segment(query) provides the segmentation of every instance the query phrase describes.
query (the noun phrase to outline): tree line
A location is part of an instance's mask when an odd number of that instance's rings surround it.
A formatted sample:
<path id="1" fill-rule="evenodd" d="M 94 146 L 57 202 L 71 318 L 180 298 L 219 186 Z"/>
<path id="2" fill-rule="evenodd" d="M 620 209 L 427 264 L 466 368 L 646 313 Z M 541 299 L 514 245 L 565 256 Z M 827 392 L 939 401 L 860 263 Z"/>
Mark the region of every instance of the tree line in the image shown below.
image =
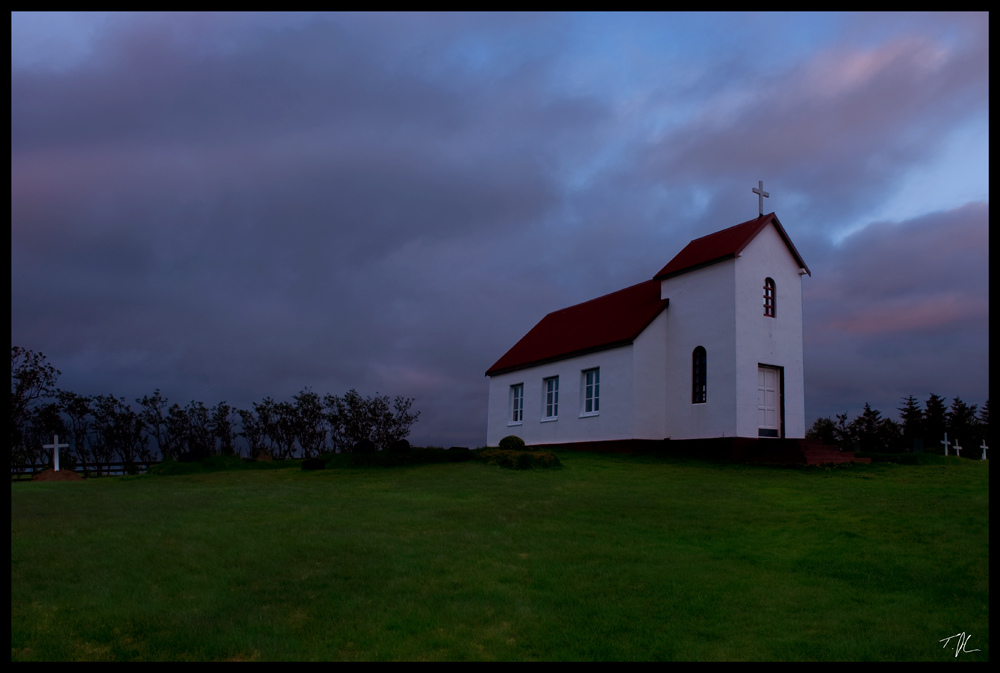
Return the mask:
<path id="1" fill-rule="evenodd" d="M 119 460 L 124 463 L 191 456 L 227 455 L 257 458 L 265 453 L 275 459 L 308 458 L 324 453 L 352 451 L 362 446 L 382 450 L 407 437 L 420 412 L 411 412 L 413 399 L 397 396 L 390 402 L 389 396 L 363 397 L 353 389 L 342 396 L 319 395 L 306 387 L 289 402 L 266 397 L 250 409 L 236 409 L 223 401 L 210 408 L 195 400 L 184 406 L 170 402 L 159 391 L 135 400 L 135 409 L 122 397 L 107 395 L 85 396 L 56 388 L 59 372 L 39 353 L 12 346 L 11 385 L 12 412 L 11 435 L 11 464 L 51 461 L 51 452 L 41 448 L 56 435 L 70 447 L 59 454 L 67 462 L 105 463 Z"/>
<path id="2" fill-rule="evenodd" d="M 806 434 L 806 438 L 822 440 L 826 444 L 837 445 L 844 450 L 856 450 L 878 452 L 901 452 L 914 450 L 915 442 L 926 450 L 943 452 L 942 440 L 946 432 L 951 445 L 957 439 L 962 449 L 971 451 L 968 455 L 980 455 L 978 449 L 984 440 L 989 446 L 989 399 L 980 408 L 976 404 L 969 405 L 957 396 L 953 398 L 950 407 L 946 407 L 946 399 L 932 393 L 921 408 L 919 400 L 911 395 L 902 398 L 899 421 L 886 417 L 866 403 L 862 413 L 848 423 L 847 413 L 836 415 L 836 421 L 826 417 L 818 418 Z"/>

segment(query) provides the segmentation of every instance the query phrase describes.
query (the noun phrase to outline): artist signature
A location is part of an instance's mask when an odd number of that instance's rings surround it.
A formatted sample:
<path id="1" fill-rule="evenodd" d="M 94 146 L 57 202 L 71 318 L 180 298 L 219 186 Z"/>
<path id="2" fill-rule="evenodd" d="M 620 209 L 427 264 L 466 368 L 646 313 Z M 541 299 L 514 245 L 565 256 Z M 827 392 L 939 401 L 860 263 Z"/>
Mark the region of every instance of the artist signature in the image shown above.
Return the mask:
<path id="1" fill-rule="evenodd" d="M 939 642 L 946 642 L 943 647 L 948 647 L 950 640 L 957 638 L 958 639 L 956 647 L 955 655 L 956 659 L 960 653 L 970 653 L 980 651 L 979 649 L 970 650 L 964 649 L 972 635 L 966 635 L 965 631 L 947 638 L 939 640 Z"/>

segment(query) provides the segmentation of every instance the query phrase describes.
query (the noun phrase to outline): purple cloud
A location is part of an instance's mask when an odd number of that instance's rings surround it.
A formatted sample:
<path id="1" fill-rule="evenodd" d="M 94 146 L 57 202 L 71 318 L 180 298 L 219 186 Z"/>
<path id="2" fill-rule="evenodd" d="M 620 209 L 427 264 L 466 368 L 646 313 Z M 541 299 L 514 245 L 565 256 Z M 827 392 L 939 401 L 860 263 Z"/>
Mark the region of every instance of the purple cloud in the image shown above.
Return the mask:
<path id="1" fill-rule="evenodd" d="M 988 395 L 988 202 L 895 224 L 874 223 L 832 247 L 830 235 L 850 222 L 868 223 L 904 174 L 930 165 L 949 133 L 988 111 L 988 17 L 911 18 L 890 32 L 880 18 L 849 18 L 843 36 L 828 35 L 800 54 L 773 35 L 772 59 L 722 41 L 684 50 L 685 41 L 718 39 L 692 30 L 669 33 L 675 20 L 647 21 L 653 38 L 632 49 L 626 17 L 601 18 L 625 31 L 620 41 L 595 53 L 585 30 L 594 16 L 163 15 L 116 18 L 95 34 L 82 56 L 57 68 L 11 66 L 12 344 L 44 352 L 64 373 L 60 385 L 78 392 L 142 396 L 159 387 L 173 401 L 226 401 L 244 407 L 266 395 L 287 399 L 305 386 L 339 395 L 348 389 L 416 397 L 415 443 L 477 445 L 485 438 L 487 388 L 482 372 L 548 312 L 647 280 L 690 239 L 744 220 L 756 213 L 750 187 L 763 177 L 773 205 L 815 274 L 805 283 L 808 413 L 823 415 L 900 394 Z M 633 80 L 586 79 L 589 63 L 609 64 L 602 74 L 643 64 Z"/>

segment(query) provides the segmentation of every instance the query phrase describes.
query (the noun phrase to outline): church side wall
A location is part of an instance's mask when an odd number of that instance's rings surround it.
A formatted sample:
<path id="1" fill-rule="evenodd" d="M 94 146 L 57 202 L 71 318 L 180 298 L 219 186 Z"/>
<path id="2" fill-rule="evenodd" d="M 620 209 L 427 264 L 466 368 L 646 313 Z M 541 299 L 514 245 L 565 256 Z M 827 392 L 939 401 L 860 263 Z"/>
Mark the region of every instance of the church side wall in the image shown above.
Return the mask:
<path id="1" fill-rule="evenodd" d="M 633 439 L 633 345 L 620 347 L 490 377 L 487 440 L 488 446 L 497 446 L 501 438 L 510 435 L 521 437 L 527 445 Z M 582 371 L 600 367 L 600 410 L 598 415 L 583 416 L 583 390 Z M 543 420 L 544 378 L 559 376 L 559 412 L 557 420 Z M 524 384 L 523 420 L 521 424 L 510 424 L 510 386 Z"/>
<path id="2" fill-rule="evenodd" d="M 782 367 L 784 372 L 784 409 L 785 437 L 802 439 L 805 435 L 802 324 L 802 281 L 798 265 L 774 226 L 768 226 L 747 246 L 736 260 L 736 280 L 737 398 L 738 437 L 758 437 L 757 370 L 759 364 Z M 763 286 L 766 277 L 774 279 L 776 292 L 775 317 L 763 316 Z"/>
<path id="3" fill-rule="evenodd" d="M 666 375 L 664 381 L 665 414 L 664 419 L 664 436 L 673 439 L 711 438 L 735 435 L 737 427 L 736 404 L 735 308 L 734 304 L 735 260 L 728 260 L 661 281 L 661 298 L 668 298 L 663 344 Z M 697 345 L 706 348 L 706 403 L 692 404 L 692 354 Z"/>
<path id="4" fill-rule="evenodd" d="M 665 431 L 663 410 L 666 405 L 666 387 L 664 378 L 667 368 L 666 329 L 668 308 L 656 317 L 636 339 L 633 344 L 633 438 L 640 439 L 662 440 L 666 436 Z"/>

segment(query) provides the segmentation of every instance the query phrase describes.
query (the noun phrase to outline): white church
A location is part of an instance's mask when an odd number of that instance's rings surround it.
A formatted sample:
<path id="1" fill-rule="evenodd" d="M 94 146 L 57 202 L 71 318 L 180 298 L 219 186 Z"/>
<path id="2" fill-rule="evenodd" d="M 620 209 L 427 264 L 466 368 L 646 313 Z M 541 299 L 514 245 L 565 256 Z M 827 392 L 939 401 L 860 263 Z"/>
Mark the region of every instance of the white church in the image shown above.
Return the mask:
<path id="1" fill-rule="evenodd" d="M 805 437 L 803 369 L 802 277 L 811 273 L 775 214 L 771 213 L 691 241 L 651 279 L 607 295 L 548 314 L 485 373 L 489 377 L 488 446 L 496 446 L 503 436 L 518 435 L 528 446 L 573 445 L 577 448 L 596 448 L 674 440 L 751 438 L 755 441 Z"/>

